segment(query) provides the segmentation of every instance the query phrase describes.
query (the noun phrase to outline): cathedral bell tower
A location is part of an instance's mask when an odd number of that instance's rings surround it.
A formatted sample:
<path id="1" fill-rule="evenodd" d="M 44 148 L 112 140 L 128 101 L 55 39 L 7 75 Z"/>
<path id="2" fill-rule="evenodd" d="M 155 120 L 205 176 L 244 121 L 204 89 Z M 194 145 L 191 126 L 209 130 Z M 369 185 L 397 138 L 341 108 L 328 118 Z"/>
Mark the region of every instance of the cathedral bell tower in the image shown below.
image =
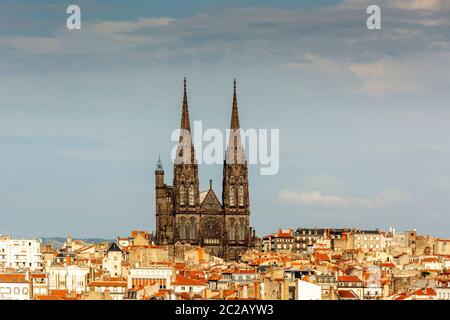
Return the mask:
<path id="1" fill-rule="evenodd" d="M 175 222 L 178 227 L 176 234 L 176 240 L 189 240 L 189 242 L 195 242 L 197 238 L 197 225 L 199 224 L 198 217 L 192 215 L 200 212 L 199 186 L 198 167 L 195 157 L 195 152 L 191 134 L 187 93 L 186 78 L 184 80 L 184 91 L 182 107 L 182 112 L 180 130 L 180 136 L 176 156 L 174 162 L 173 191 L 174 195 L 174 209 L 176 220 Z"/>
<path id="2" fill-rule="evenodd" d="M 249 218 L 250 213 L 249 208 L 249 199 L 248 172 L 247 163 L 244 150 L 242 144 L 240 128 L 236 87 L 236 80 L 234 80 L 234 84 L 232 110 L 229 140 L 224 161 L 223 174 L 223 182 L 222 201 L 224 209 L 227 228 L 227 238 L 229 244 L 243 245 L 249 242 L 251 237 L 250 223 Z"/>
<path id="3" fill-rule="evenodd" d="M 172 199 L 171 188 L 166 185 L 164 181 L 164 171 L 162 163 L 159 157 L 156 167 L 155 172 L 155 190 L 156 198 L 155 196 L 156 210 L 156 236 L 158 243 L 165 244 L 171 243 L 173 241 L 174 233 L 174 220 L 172 214 Z"/>

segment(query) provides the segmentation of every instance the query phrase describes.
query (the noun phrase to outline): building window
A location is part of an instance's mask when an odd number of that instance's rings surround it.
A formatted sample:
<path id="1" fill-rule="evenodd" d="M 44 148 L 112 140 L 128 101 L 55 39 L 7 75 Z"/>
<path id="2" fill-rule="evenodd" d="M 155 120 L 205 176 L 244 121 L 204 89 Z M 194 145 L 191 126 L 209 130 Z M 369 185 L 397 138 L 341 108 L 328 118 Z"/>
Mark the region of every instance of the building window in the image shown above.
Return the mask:
<path id="1" fill-rule="evenodd" d="M 244 206 L 244 189 L 242 185 L 239 186 L 238 195 L 238 201 L 240 207 Z"/>
<path id="2" fill-rule="evenodd" d="M 239 240 L 245 240 L 245 227 L 244 220 L 242 219 L 240 220 L 239 231 Z"/>
<path id="3" fill-rule="evenodd" d="M 192 217 L 190 220 L 190 239 L 192 239 L 193 240 L 197 238 L 196 233 L 196 222 L 195 218 Z"/>
<path id="4" fill-rule="evenodd" d="M 185 199 L 186 193 L 184 184 L 181 184 L 180 189 L 180 205 L 185 205 Z"/>
<path id="5" fill-rule="evenodd" d="M 179 230 L 180 238 L 181 239 L 185 239 L 186 235 L 186 222 L 184 217 L 183 216 L 180 220 Z"/>
<path id="6" fill-rule="evenodd" d="M 235 206 L 235 197 L 234 186 L 230 186 L 229 189 L 229 202 L 230 206 Z"/>
<path id="7" fill-rule="evenodd" d="M 236 234 L 235 221 L 234 219 L 230 219 L 229 222 L 230 223 L 229 228 L 229 239 L 233 241 L 236 239 Z"/>
<path id="8" fill-rule="evenodd" d="M 194 186 L 192 183 L 189 187 L 189 204 L 190 206 L 194 206 Z"/>

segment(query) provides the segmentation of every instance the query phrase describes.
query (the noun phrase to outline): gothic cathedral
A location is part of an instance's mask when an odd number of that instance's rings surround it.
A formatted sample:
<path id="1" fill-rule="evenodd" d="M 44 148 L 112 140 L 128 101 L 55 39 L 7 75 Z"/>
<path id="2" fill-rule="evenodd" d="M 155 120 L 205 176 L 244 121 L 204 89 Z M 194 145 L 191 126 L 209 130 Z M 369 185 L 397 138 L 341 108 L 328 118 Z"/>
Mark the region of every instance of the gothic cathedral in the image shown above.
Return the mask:
<path id="1" fill-rule="evenodd" d="M 195 152 L 190 133 L 191 133 L 186 85 L 186 79 L 184 79 L 184 91 L 181 120 L 180 141 L 174 163 L 173 186 L 167 186 L 164 181 L 164 172 L 162 164 L 159 159 L 155 172 L 156 204 L 156 240 L 161 245 L 173 245 L 178 242 L 182 244 L 200 245 L 205 248 L 207 253 L 229 260 L 237 260 L 240 254 L 254 246 L 255 240 L 255 232 L 250 224 L 248 170 L 244 150 L 241 143 L 240 129 L 236 88 L 236 80 L 234 86 L 229 144 L 226 150 L 223 169 L 223 179 L 222 202 L 218 198 L 213 190 L 211 180 L 209 190 L 200 192 L 199 183 L 198 167 L 195 157 Z"/>

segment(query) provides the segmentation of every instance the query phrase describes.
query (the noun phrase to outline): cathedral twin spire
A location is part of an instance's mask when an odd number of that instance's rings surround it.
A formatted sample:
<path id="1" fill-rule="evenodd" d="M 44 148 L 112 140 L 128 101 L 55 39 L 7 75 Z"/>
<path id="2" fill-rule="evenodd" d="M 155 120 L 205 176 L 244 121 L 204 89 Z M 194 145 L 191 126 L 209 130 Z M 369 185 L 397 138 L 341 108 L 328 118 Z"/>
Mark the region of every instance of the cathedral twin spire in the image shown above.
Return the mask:
<path id="1" fill-rule="evenodd" d="M 240 135 L 240 128 L 237 95 L 237 88 L 236 79 L 234 79 L 233 86 L 233 94 L 232 113 L 231 117 L 229 143 L 226 152 L 226 163 L 230 164 L 234 163 L 241 164 L 245 163 L 245 156 Z M 184 77 L 184 90 L 182 106 L 181 124 L 180 127 L 181 130 L 180 135 L 180 147 L 177 153 L 176 163 L 187 163 L 188 158 L 191 158 L 193 164 L 195 160 L 194 148 L 192 140 L 190 123 L 188 102 L 187 89 L 187 81 Z M 183 155 L 183 149 L 190 151 L 191 155 Z"/>
<path id="2" fill-rule="evenodd" d="M 180 128 L 186 130 L 191 131 L 190 125 L 189 112 L 188 104 L 187 89 L 187 81 L 184 77 L 184 90 L 182 107 L 182 111 L 181 124 Z M 240 129 L 238 109 L 237 94 L 237 84 L 236 79 L 234 79 L 233 88 L 233 96 L 232 115 L 231 120 L 230 129 L 236 130 Z"/>

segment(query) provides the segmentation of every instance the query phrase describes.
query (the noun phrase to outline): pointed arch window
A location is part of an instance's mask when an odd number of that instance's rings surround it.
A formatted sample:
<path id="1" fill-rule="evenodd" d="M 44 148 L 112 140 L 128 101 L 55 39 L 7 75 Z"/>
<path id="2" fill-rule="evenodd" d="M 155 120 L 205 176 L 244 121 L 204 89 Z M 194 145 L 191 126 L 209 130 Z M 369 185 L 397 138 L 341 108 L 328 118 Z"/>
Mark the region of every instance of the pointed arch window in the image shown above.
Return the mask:
<path id="1" fill-rule="evenodd" d="M 180 220 L 179 227 L 179 231 L 180 239 L 185 239 L 186 237 L 186 222 L 184 217 L 183 216 Z"/>
<path id="2" fill-rule="evenodd" d="M 239 240 L 245 240 L 245 226 L 244 219 L 240 219 L 239 230 Z"/>
<path id="3" fill-rule="evenodd" d="M 230 219 L 229 222 L 230 223 L 229 228 L 229 240 L 234 241 L 236 238 L 236 234 L 235 221 L 234 219 Z"/>
<path id="4" fill-rule="evenodd" d="M 192 240 L 195 240 L 197 237 L 197 226 L 196 221 L 194 217 L 193 216 L 190 220 L 190 226 L 189 230 L 190 236 L 189 238 Z"/>
<path id="5" fill-rule="evenodd" d="M 190 225 L 189 220 L 186 221 L 185 230 L 185 239 L 189 240 L 190 238 Z"/>
<path id="6" fill-rule="evenodd" d="M 229 189 L 229 205 L 231 206 L 235 206 L 235 191 L 234 186 L 230 186 Z"/>
<path id="7" fill-rule="evenodd" d="M 240 185 L 238 191 L 238 203 L 240 207 L 244 206 L 244 190 L 243 185 Z"/>
<path id="8" fill-rule="evenodd" d="M 185 205 L 185 202 L 186 192 L 184 184 L 181 184 L 179 192 L 180 194 L 180 205 Z"/>
<path id="9" fill-rule="evenodd" d="M 194 189 L 194 185 L 192 184 L 190 184 L 189 189 L 189 204 L 190 206 L 194 206 L 194 198 L 195 200 L 194 193 L 195 195 Z"/>

